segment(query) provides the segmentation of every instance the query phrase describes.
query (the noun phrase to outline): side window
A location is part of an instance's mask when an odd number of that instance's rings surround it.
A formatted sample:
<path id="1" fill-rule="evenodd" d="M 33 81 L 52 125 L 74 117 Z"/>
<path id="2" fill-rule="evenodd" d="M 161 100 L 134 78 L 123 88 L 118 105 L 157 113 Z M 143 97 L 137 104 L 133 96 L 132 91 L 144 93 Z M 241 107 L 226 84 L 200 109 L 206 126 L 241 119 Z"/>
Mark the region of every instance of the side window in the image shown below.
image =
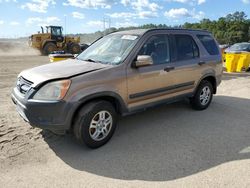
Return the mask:
<path id="1" fill-rule="evenodd" d="M 187 35 L 175 35 L 176 48 L 177 52 L 177 60 L 188 60 L 193 59 L 199 57 L 199 50 L 197 45 L 191 36 Z"/>
<path id="2" fill-rule="evenodd" d="M 52 28 L 52 35 L 59 36 L 61 36 L 61 29 L 59 28 Z"/>
<path id="3" fill-rule="evenodd" d="M 148 55 L 152 57 L 155 66 L 156 65 L 160 64 L 169 63 L 170 62 L 169 47 L 168 39 L 167 35 L 156 35 L 151 37 L 150 37 L 140 50 L 138 54 L 139 55 Z"/>
<path id="4" fill-rule="evenodd" d="M 219 50 L 216 44 L 216 43 L 213 38 L 209 35 L 197 35 L 198 38 L 201 42 L 207 51 L 210 55 L 217 55 L 219 54 Z"/>

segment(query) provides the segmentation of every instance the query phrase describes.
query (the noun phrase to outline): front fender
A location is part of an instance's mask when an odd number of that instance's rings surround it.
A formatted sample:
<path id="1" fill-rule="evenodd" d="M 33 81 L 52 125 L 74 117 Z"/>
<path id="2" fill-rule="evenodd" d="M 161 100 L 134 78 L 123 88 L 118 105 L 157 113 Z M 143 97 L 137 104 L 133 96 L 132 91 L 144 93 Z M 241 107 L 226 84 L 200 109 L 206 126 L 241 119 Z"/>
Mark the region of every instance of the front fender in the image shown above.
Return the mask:
<path id="1" fill-rule="evenodd" d="M 121 112 L 127 112 L 127 108 L 125 103 L 121 96 L 118 94 L 114 92 L 110 91 L 101 91 L 103 92 L 94 93 L 87 96 L 81 98 L 79 101 L 81 104 L 88 102 L 88 101 L 100 98 L 100 99 L 103 98 L 108 97 L 112 98 L 118 102 L 119 102 Z"/>
<path id="2" fill-rule="evenodd" d="M 44 40 L 41 47 L 43 48 L 46 44 L 46 43 L 51 42 L 55 44 L 56 44 L 56 41 L 54 40 L 48 39 L 50 40 Z"/>

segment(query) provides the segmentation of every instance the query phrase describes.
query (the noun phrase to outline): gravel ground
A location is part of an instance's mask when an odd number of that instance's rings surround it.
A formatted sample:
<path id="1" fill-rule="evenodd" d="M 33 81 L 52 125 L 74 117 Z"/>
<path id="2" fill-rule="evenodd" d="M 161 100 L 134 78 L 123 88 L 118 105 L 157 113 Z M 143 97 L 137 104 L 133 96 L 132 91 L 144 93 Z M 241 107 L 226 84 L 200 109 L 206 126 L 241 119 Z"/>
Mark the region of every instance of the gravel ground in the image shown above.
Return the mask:
<path id="1" fill-rule="evenodd" d="M 193 111 L 185 101 L 155 108 L 121 119 L 115 134 L 109 143 L 98 149 L 92 150 L 77 144 L 71 135 L 59 136 L 31 127 L 19 117 L 10 98 L 11 89 L 14 85 L 18 73 L 24 69 L 47 63 L 49 57 L 21 55 L 23 56 L 0 56 L 0 63 L 0 187 L 122 187 L 242 187 L 250 187 L 250 74 L 245 73 L 239 74 L 224 74 L 222 83 L 218 89 L 218 93 L 215 97 L 210 107 L 206 110 L 201 112 Z"/>

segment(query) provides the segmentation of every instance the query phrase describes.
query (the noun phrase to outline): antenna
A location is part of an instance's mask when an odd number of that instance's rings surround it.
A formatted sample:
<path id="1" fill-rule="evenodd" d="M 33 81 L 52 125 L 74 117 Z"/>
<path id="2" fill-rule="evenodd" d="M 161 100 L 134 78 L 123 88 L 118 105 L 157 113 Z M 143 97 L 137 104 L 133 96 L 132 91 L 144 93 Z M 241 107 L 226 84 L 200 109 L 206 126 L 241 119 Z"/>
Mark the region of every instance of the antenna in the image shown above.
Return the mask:
<path id="1" fill-rule="evenodd" d="M 110 17 L 108 21 L 109 21 L 109 33 L 110 31 L 111 21 Z"/>
<path id="2" fill-rule="evenodd" d="M 66 16 L 68 15 L 64 14 L 64 27 L 65 37 L 66 35 Z"/>
<path id="3" fill-rule="evenodd" d="M 103 19 L 103 29 L 105 32 L 105 24 L 106 20 L 105 22 L 105 16 Z"/>
<path id="4" fill-rule="evenodd" d="M 110 31 L 111 24 L 111 20 L 112 19 L 108 18 L 103 17 L 103 29 L 106 35 L 105 29 L 106 31 L 106 23 L 108 26 L 108 34 Z"/>

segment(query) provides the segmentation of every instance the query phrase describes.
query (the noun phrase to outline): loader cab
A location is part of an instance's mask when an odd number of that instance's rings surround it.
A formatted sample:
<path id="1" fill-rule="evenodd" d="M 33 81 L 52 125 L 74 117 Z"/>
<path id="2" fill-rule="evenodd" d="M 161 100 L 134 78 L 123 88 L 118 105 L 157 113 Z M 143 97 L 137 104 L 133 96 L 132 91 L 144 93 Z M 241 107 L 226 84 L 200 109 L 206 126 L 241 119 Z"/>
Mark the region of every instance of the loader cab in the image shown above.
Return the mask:
<path id="1" fill-rule="evenodd" d="M 51 39 L 55 40 L 57 42 L 63 42 L 64 40 L 64 38 L 62 32 L 63 28 L 59 26 L 47 26 L 46 29 L 47 29 L 47 33 L 51 33 Z"/>

